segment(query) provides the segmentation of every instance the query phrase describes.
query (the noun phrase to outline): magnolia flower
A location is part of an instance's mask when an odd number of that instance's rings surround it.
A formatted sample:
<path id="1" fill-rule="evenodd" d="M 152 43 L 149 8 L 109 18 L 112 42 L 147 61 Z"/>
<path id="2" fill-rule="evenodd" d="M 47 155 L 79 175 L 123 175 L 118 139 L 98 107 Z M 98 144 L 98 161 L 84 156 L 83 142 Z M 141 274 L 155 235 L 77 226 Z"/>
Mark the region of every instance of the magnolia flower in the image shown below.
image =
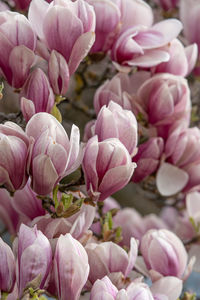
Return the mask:
<path id="1" fill-rule="evenodd" d="M 89 267 L 87 254 L 83 246 L 69 234 L 64 235 L 66 236 L 61 235 L 57 242 L 54 259 L 54 273 L 55 283 L 57 291 L 58 297 L 60 300 L 64 300 L 68 299 L 73 300 L 78 300 L 82 289 L 87 279 L 89 271 Z"/>
<path id="2" fill-rule="evenodd" d="M 89 140 L 85 148 L 85 152 L 82 165 L 85 176 L 86 186 L 87 191 L 89 195 L 93 200 L 97 201 L 102 201 L 115 192 L 123 188 L 129 181 L 135 168 L 135 164 L 131 162 L 131 158 L 127 150 L 123 144 L 117 139 L 108 139 L 99 143 L 97 136 L 95 136 Z"/>
<path id="3" fill-rule="evenodd" d="M 161 229 L 159 230 L 149 230 L 143 237 L 141 241 L 141 252 L 145 262 L 147 269 L 162 275 L 163 276 L 174 276 L 179 278 L 183 278 L 187 265 L 187 261 L 188 257 L 184 246 L 180 239 L 173 233 L 165 229 Z"/>
<path id="4" fill-rule="evenodd" d="M 73 1 L 69 0 L 64 1 L 56 0 L 49 4 L 43 0 L 33 0 L 30 5 L 28 17 L 33 27 L 44 47 L 46 46 L 50 51 L 55 50 L 64 57 L 68 65 L 70 74 L 73 74 L 82 60 L 86 56 L 93 44 L 95 39 L 95 14 L 92 6 L 82 0 Z"/>
<path id="5" fill-rule="evenodd" d="M 25 288 L 27 284 L 38 276 L 41 276 L 41 280 L 38 287 L 43 288 L 51 268 L 52 260 L 52 253 L 50 244 L 47 238 L 43 235 L 41 231 L 37 230 L 36 225 L 34 228 L 30 228 L 22 224 L 19 231 L 18 243 L 17 260 L 17 281 L 19 292 L 20 297 L 21 297 Z"/>
<path id="6" fill-rule="evenodd" d="M 65 176 L 73 172 L 80 164 L 82 159 L 79 142 L 80 138 L 79 128 L 74 125 L 72 127 L 70 140 L 61 124 L 51 115 L 46 113 L 37 113 L 27 122 L 26 131 L 31 140 L 31 147 L 29 153 L 29 160 L 28 169 L 32 179 L 33 190 L 37 193 L 43 195 L 48 194 L 51 192 L 58 181 Z"/>

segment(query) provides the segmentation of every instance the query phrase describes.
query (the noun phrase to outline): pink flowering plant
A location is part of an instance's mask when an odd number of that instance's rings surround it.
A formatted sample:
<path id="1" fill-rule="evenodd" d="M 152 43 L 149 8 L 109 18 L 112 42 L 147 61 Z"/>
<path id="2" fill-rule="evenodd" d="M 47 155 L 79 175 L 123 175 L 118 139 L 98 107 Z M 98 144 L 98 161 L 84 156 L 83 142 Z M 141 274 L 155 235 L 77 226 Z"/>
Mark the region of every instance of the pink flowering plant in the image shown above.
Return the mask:
<path id="1" fill-rule="evenodd" d="M 200 297 L 198 287 L 188 286 L 187 279 L 192 280 L 194 273 L 200 272 L 200 88 L 199 80 L 200 44 L 200 4 L 197 0 L 6 0 L 0 0 L 0 209 L 0 300 L 52 299 L 69 300 L 192 300 Z"/>

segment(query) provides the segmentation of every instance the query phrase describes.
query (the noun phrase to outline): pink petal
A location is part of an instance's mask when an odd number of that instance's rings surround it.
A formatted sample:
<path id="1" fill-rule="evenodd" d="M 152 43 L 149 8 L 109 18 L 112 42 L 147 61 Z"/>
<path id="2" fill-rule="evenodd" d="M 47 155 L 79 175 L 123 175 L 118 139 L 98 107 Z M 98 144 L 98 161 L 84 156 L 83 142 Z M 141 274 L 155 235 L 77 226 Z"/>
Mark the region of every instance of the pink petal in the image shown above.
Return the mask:
<path id="1" fill-rule="evenodd" d="M 76 70 L 80 63 L 90 50 L 95 40 L 95 33 L 93 32 L 86 32 L 79 37 L 74 44 L 74 45 L 71 51 L 69 59 L 69 64 L 68 62 L 70 74 L 71 76 Z"/>
<path id="2" fill-rule="evenodd" d="M 180 169 L 175 166 L 168 163 L 163 163 L 160 167 L 157 173 L 156 181 L 157 187 L 162 196 L 170 196 L 175 194 L 179 192 L 184 188 L 187 183 L 189 178 L 187 173 L 181 169 Z"/>
<path id="3" fill-rule="evenodd" d="M 9 64 L 12 71 L 12 75 L 13 77 L 12 81 L 12 85 L 17 88 L 23 87 L 22 86 L 27 78 L 29 71 L 35 60 L 35 55 L 33 51 L 22 45 L 20 46 L 14 47 L 10 54 L 9 60 Z"/>
<path id="4" fill-rule="evenodd" d="M 54 167 L 50 158 L 46 155 L 41 154 L 35 158 L 34 159 L 32 163 L 33 167 L 33 179 L 32 177 L 33 185 L 33 190 L 37 193 L 41 195 L 46 195 L 50 193 L 53 189 L 55 184 L 58 179 L 58 175 Z"/>
<path id="5" fill-rule="evenodd" d="M 43 22 L 46 14 L 49 7 L 49 5 L 46 1 L 42 0 L 33 0 L 30 5 L 29 7 L 28 18 L 34 30 L 37 34 L 40 39 L 44 39 L 43 26 Z"/>
<path id="6" fill-rule="evenodd" d="M 35 108 L 34 104 L 31 100 L 25 99 L 27 98 L 22 97 L 20 103 L 21 110 L 26 121 L 27 123 L 31 117 L 35 114 Z"/>

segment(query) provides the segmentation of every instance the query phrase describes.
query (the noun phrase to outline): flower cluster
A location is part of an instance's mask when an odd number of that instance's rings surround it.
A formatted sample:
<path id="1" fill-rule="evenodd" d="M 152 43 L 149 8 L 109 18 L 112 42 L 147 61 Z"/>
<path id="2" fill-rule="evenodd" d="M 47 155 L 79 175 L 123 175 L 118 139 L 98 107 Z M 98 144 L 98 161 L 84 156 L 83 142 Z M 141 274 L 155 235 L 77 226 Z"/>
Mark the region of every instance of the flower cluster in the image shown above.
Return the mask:
<path id="1" fill-rule="evenodd" d="M 0 100 L 12 103 L 7 107 L 12 113 L 8 114 L 2 107 L 0 130 L 0 217 L 6 229 L 12 237 L 12 247 L 0 237 L 0 294 L 2 300 L 46 299 L 46 296 L 62 300 L 173 300 L 182 299 L 194 300 L 195 295 L 189 291 L 184 295 L 185 283 L 193 270 L 199 271 L 200 248 L 200 130 L 198 126 L 199 98 L 200 89 L 198 85 L 200 51 L 199 32 L 199 18 L 200 6 L 197 0 L 26 0 L 0 1 Z M 127 184 L 135 191 L 128 194 L 130 208 L 126 207 Z M 121 194 L 120 205 L 112 196 L 119 190 Z M 144 216 L 146 205 L 151 214 Z M 134 208 L 134 197 L 140 209 Z M 156 204 L 161 209 L 154 214 Z"/>

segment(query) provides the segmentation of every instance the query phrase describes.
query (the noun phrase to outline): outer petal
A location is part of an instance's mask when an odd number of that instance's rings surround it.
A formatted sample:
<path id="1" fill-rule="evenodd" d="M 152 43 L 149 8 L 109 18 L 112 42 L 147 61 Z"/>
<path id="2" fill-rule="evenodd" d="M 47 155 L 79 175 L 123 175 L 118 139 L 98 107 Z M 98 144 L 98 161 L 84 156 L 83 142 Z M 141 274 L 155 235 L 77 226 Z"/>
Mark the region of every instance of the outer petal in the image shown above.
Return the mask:
<path id="1" fill-rule="evenodd" d="M 10 293 L 13 290 L 15 282 L 16 277 L 15 270 L 15 259 L 12 251 L 10 247 L 0 238 L 0 258 L 1 256 L 0 265 L 0 286 L 1 292 L 6 292 Z"/>
<path id="2" fill-rule="evenodd" d="M 82 165 L 85 177 L 86 184 L 87 190 L 90 188 L 90 184 L 92 184 L 92 188 L 96 191 L 97 190 L 98 182 L 98 177 L 96 169 L 96 163 L 98 152 L 98 141 L 97 136 L 95 136 L 89 140 L 86 146 Z"/>
<path id="3" fill-rule="evenodd" d="M 45 256 L 44 250 L 37 245 L 35 244 L 34 244 L 26 248 L 22 254 L 20 262 L 20 277 L 19 294 L 22 295 L 23 291 L 27 284 L 29 282 L 35 278 L 40 274 L 43 276 L 45 275 L 47 267 L 47 261 L 45 258 L 44 260 Z"/>
<path id="4" fill-rule="evenodd" d="M 122 24 L 122 28 L 123 30 L 130 27 L 131 26 L 135 26 L 139 24 L 145 25 L 145 26 L 149 27 L 152 25 L 153 21 L 153 12 L 151 8 L 146 2 L 139 0 L 140 1 L 124 0 L 126 1 L 122 1 L 122 18 L 121 20 Z"/>
<path id="5" fill-rule="evenodd" d="M 99 200 L 100 201 L 102 201 L 117 191 L 120 190 L 127 185 L 133 173 L 134 169 L 137 165 L 134 163 L 130 163 L 129 165 L 125 166 L 121 166 L 108 170 L 108 171 L 103 178 L 98 190 L 101 194 Z"/>
<path id="6" fill-rule="evenodd" d="M 190 74 L 193 69 L 194 68 L 197 61 L 198 55 L 198 48 L 197 44 L 193 44 L 185 48 L 185 53 L 188 63 L 188 69 L 186 75 L 186 76 Z"/>
<path id="7" fill-rule="evenodd" d="M 15 47 L 14 47 L 10 54 L 9 60 L 9 64 L 12 71 L 12 85 L 17 88 L 21 88 L 24 83 L 27 77 L 31 67 L 33 64 L 35 60 L 35 56 L 33 51 L 22 45 L 19 46 Z"/>
<path id="8" fill-rule="evenodd" d="M 162 196 L 170 196 L 175 194 L 180 191 L 185 187 L 187 183 L 189 178 L 188 174 L 184 171 L 168 163 L 163 163 L 159 169 L 157 173 L 156 181 L 157 187 Z"/>
<path id="9" fill-rule="evenodd" d="M 21 110 L 26 121 L 27 123 L 31 117 L 36 113 L 35 111 L 35 107 L 34 103 L 30 100 L 26 99 L 27 98 L 22 97 L 20 103 Z"/>
<path id="10" fill-rule="evenodd" d="M 58 292 L 59 299 L 64 300 L 68 298 L 72 300 L 78 300 L 82 289 L 87 279 L 89 271 L 89 268 L 87 254 L 85 250 L 81 244 L 76 240 L 72 238 L 70 234 L 66 234 L 65 236 L 60 236 L 57 243 L 54 262 L 54 269 L 55 281 Z"/>
<path id="11" fill-rule="evenodd" d="M 79 37 L 74 44 L 73 49 L 72 47 L 71 53 L 69 59 L 69 64 L 68 62 L 70 74 L 71 76 L 76 70 L 80 63 L 86 55 L 87 55 L 91 48 L 94 43 L 95 39 L 95 33 L 93 32 L 86 32 Z"/>
<path id="12" fill-rule="evenodd" d="M 151 50 L 145 51 L 144 55 L 139 56 L 129 61 L 127 61 L 128 65 L 133 66 L 148 67 L 152 67 L 157 65 L 162 62 L 166 62 L 168 61 L 170 57 L 168 53 L 162 50 L 160 50 L 154 49 L 156 50 Z"/>
<path id="13" fill-rule="evenodd" d="M 49 5 L 46 1 L 42 0 L 33 0 L 30 5 L 28 15 L 29 20 L 34 30 L 37 34 L 40 39 L 42 39 L 44 38 L 43 29 L 43 22 L 48 9 Z"/>
<path id="14" fill-rule="evenodd" d="M 182 291 L 183 281 L 176 277 L 172 277 L 168 276 L 170 277 L 165 277 L 153 283 L 153 284 L 150 289 L 154 296 L 157 294 L 165 294 L 168 298 L 170 300 L 177 300 L 179 297 Z M 166 288 L 167 286 L 167 290 Z"/>
<path id="15" fill-rule="evenodd" d="M 71 131 L 70 140 L 70 147 L 68 155 L 67 168 L 68 170 L 72 168 L 74 164 L 75 164 L 81 150 L 80 147 L 80 133 L 79 128 L 75 125 L 73 124 Z M 81 160 L 79 163 L 81 164 Z"/>
<path id="16" fill-rule="evenodd" d="M 50 193 L 53 189 L 58 179 L 58 175 L 54 167 L 50 158 L 46 155 L 41 154 L 34 158 L 33 163 L 33 167 L 32 165 L 33 171 L 32 180 L 33 190 L 37 193 L 41 195 L 46 195 Z"/>
<path id="17" fill-rule="evenodd" d="M 67 91 L 69 82 L 69 71 L 67 63 L 64 57 L 56 51 L 54 49 L 51 53 L 49 60 L 49 65 L 48 72 L 51 85 L 55 94 L 60 95 L 65 95 Z"/>
<path id="18" fill-rule="evenodd" d="M 48 46 L 51 50 L 55 50 L 62 54 L 68 62 L 71 54 L 72 49 L 76 41 L 83 33 L 83 26 L 80 20 L 68 9 L 64 7 L 58 6 L 52 6 L 48 11 L 45 17 L 43 28 L 46 42 L 47 42 Z M 69 64 L 70 75 L 71 73 L 71 69 Z"/>
<path id="19" fill-rule="evenodd" d="M 183 27 L 181 22 L 179 20 L 175 19 L 169 19 L 162 21 L 158 23 L 157 23 L 150 28 L 153 30 L 155 30 L 162 34 L 165 39 L 164 38 L 162 45 L 161 43 L 160 47 L 165 45 L 169 42 L 171 41 L 178 36 Z"/>

